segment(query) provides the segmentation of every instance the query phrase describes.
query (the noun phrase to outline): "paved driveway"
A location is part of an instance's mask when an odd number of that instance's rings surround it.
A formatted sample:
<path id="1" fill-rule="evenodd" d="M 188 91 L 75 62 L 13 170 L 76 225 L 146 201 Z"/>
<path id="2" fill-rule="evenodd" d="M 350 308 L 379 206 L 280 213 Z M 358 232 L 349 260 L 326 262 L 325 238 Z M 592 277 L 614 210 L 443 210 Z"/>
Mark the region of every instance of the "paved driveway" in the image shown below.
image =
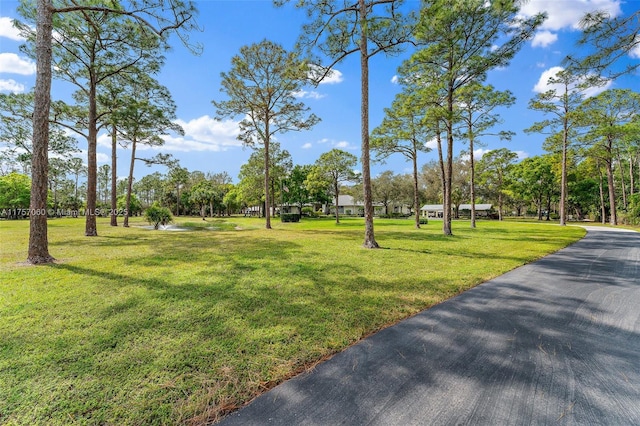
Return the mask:
<path id="1" fill-rule="evenodd" d="M 222 425 L 364 425 L 520 425 L 525 424 L 640 425 L 640 234 L 592 227 L 583 240 L 535 263 L 521 267 L 365 339 L 307 373 L 285 382 L 222 421 Z"/>

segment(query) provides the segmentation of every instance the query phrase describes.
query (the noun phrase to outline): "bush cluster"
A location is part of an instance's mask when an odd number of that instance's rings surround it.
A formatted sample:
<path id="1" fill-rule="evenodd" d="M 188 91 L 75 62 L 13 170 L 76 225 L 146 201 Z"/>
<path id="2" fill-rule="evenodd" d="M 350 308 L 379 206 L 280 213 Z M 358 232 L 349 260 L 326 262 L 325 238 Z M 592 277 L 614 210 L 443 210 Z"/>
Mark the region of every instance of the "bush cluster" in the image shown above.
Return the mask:
<path id="1" fill-rule="evenodd" d="M 284 222 L 299 222 L 300 220 L 300 214 L 294 213 L 285 213 L 281 214 L 281 221 Z"/>
<path id="2" fill-rule="evenodd" d="M 155 203 L 145 211 L 145 217 L 148 222 L 152 224 L 156 230 L 158 229 L 160 224 L 164 225 L 173 221 L 173 218 L 170 210 L 166 207 L 162 207 Z"/>
<path id="3" fill-rule="evenodd" d="M 312 207 L 303 207 L 302 210 L 302 214 L 305 216 L 312 218 L 319 218 L 322 213 L 321 209 L 316 212 Z"/>
<path id="4" fill-rule="evenodd" d="M 395 213 L 385 214 L 381 214 L 377 216 L 380 218 L 392 219 L 395 218 L 407 218 L 411 216 L 410 214 L 400 213 L 399 213 L 393 212 Z"/>
<path id="5" fill-rule="evenodd" d="M 623 222 L 631 225 L 640 225 L 640 194 L 634 194 L 629 197 L 629 202 L 628 207 L 626 213 L 622 214 L 621 218 Z"/>

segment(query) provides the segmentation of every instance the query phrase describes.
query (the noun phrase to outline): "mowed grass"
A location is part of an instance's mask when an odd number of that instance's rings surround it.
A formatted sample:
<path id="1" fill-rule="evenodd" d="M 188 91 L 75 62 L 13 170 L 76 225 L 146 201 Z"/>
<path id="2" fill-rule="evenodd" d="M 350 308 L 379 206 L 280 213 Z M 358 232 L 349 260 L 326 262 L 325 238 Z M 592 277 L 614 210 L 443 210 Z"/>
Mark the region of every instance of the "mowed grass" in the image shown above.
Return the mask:
<path id="1" fill-rule="evenodd" d="M 454 222 L 454 237 L 442 237 L 441 222 L 433 222 L 416 231 L 411 220 L 375 220 L 375 231 L 383 250 L 363 250 L 363 220 L 345 218 L 338 226 L 331 220 L 312 220 L 283 224 L 274 220 L 274 230 L 263 230 L 263 219 L 233 218 L 223 220 L 177 219 L 188 224 L 189 231 L 154 231 L 141 228 L 144 223 L 134 219 L 132 228 L 110 227 L 106 219 L 99 220 L 99 237 L 84 237 L 84 219 L 58 219 L 49 221 L 50 252 L 59 262 L 48 266 L 26 266 L 28 221 L 0 221 L 0 424 L 108 424 L 113 425 L 206 424 L 265 390 L 377 330 L 509 270 L 569 245 L 585 234 L 580 228 L 541 224 L 480 222 L 474 231 L 467 222 Z"/>

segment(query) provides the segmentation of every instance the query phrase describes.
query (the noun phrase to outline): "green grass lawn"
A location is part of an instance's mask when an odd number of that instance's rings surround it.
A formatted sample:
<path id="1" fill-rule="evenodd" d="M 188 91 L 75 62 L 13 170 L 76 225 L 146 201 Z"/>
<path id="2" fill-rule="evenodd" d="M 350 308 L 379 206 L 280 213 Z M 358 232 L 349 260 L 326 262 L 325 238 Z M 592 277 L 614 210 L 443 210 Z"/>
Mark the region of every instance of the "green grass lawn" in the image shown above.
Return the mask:
<path id="1" fill-rule="evenodd" d="M 371 333 L 504 272 L 566 246 L 585 234 L 581 228 L 542 224 L 479 221 L 477 230 L 469 229 L 469 222 L 454 222 L 454 237 L 442 237 L 441 222 L 432 222 L 415 231 L 411 220 L 375 220 L 376 238 L 383 250 L 361 249 L 364 233 L 362 219 L 344 219 L 338 226 L 331 220 L 306 220 L 300 223 L 274 223 L 274 230 L 263 230 L 263 220 L 243 218 L 219 219 L 179 218 L 190 230 L 180 232 L 146 230 L 140 219 L 134 219 L 132 228 L 110 227 L 107 219 L 99 219 L 99 237 L 84 237 L 84 219 L 57 219 L 49 222 L 50 253 L 59 260 L 52 266 L 30 266 L 23 263 L 26 258 L 29 222 L 0 220 L 0 424 L 109 424 L 114 425 L 205 424 L 276 384 Z"/>

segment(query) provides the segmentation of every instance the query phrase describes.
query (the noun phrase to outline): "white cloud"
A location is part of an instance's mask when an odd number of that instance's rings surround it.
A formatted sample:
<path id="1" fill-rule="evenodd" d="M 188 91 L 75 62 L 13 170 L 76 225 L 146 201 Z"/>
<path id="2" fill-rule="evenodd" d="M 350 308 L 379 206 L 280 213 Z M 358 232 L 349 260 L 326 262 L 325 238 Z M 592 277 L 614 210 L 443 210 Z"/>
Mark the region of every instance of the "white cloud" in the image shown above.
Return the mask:
<path id="1" fill-rule="evenodd" d="M 214 143 L 210 143 L 178 136 L 163 136 L 165 143 L 161 146 L 155 146 L 153 147 L 144 145 L 139 147 L 140 150 L 153 150 L 167 152 L 187 152 L 198 151 L 196 152 L 207 151 L 218 152 L 226 150 L 222 145 Z"/>
<path id="2" fill-rule="evenodd" d="M 532 41 L 532 47 L 546 47 L 556 42 L 558 38 L 558 35 L 545 30 L 546 31 L 540 31 L 536 33 Z"/>
<path id="3" fill-rule="evenodd" d="M 97 153 L 97 163 L 111 163 L 111 158 L 109 155 L 102 153 Z"/>
<path id="4" fill-rule="evenodd" d="M 96 154 L 97 163 L 100 164 L 110 164 L 111 162 L 111 156 L 104 153 L 98 152 Z M 88 151 L 83 149 L 81 149 L 79 154 L 76 154 L 75 156 L 82 159 L 86 161 L 88 156 Z"/>
<path id="5" fill-rule="evenodd" d="M 557 93 L 561 93 L 566 89 L 560 84 L 550 84 L 549 79 L 556 76 L 558 72 L 564 71 L 563 67 L 556 66 L 543 71 L 538 81 L 532 90 L 537 93 L 543 93 L 554 89 Z M 583 91 L 586 98 L 599 94 L 606 90 L 612 85 L 612 81 L 608 80 L 603 86 L 593 86 Z M 571 90 L 575 89 L 575 87 L 569 89 Z"/>
<path id="6" fill-rule="evenodd" d="M 241 142 L 235 139 L 239 133 L 238 126 L 238 122 L 231 120 L 220 121 L 208 116 L 208 114 L 186 122 L 182 120 L 176 120 L 176 123 L 183 127 L 186 137 L 192 137 L 196 139 L 212 143 L 237 146 L 241 145 Z"/>
<path id="7" fill-rule="evenodd" d="M 306 143 L 300 148 L 304 149 L 308 149 L 312 148 L 312 144 L 310 143 Z"/>
<path id="8" fill-rule="evenodd" d="M 550 78 L 555 77 L 557 73 L 565 69 L 562 67 L 556 66 L 543 71 L 538 81 L 532 90 L 537 93 L 543 93 L 550 90 L 555 89 L 559 89 L 558 85 L 550 85 L 548 82 Z"/>
<path id="9" fill-rule="evenodd" d="M 292 92 L 292 95 L 297 98 L 301 98 L 318 99 L 324 98 L 326 95 L 320 93 L 316 91 L 309 91 L 302 90 L 298 91 Z"/>
<path id="10" fill-rule="evenodd" d="M 0 17 L 0 37 L 4 37 L 13 40 L 17 41 L 21 41 L 26 40 L 20 36 L 19 32 L 14 26 L 13 28 L 12 19 L 8 17 Z"/>
<path id="11" fill-rule="evenodd" d="M 541 12 L 546 12 L 548 16 L 547 20 L 542 24 L 541 29 L 555 31 L 568 28 L 576 30 L 580 28 L 580 21 L 585 13 L 597 10 L 605 11 L 613 17 L 621 15 L 622 11 L 620 5 L 620 0 L 565 0 L 561 1 L 555 0 L 536 0 L 534 1 L 523 2 L 520 12 L 524 17 L 530 17 Z"/>
<path id="12" fill-rule="evenodd" d="M 316 142 L 319 144 L 328 144 L 335 148 L 346 150 L 355 150 L 359 147 L 351 144 L 347 141 L 337 141 L 332 139 L 324 138 Z"/>
<path id="13" fill-rule="evenodd" d="M 639 34 L 636 38 L 636 46 L 629 52 L 629 56 L 632 58 L 636 59 L 640 59 L 640 36 Z"/>
<path id="14" fill-rule="evenodd" d="M 474 157 L 475 159 L 479 159 L 481 158 L 487 153 L 493 150 L 489 149 L 485 149 L 479 148 L 474 150 Z"/>
<path id="15" fill-rule="evenodd" d="M 4 80 L 5 79 L 0 79 L 0 92 L 5 91 L 15 93 L 20 93 L 24 92 L 25 88 L 24 85 L 19 83 L 12 79 Z"/>
<path id="16" fill-rule="evenodd" d="M 308 77 L 313 80 L 321 78 L 323 79 L 318 84 L 335 84 L 343 82 L 343 76 L 341 72 L 335 68 L 329 69 L 313 64 L 309 64 L 309 70 Z"/>
<path id="17" fill-rule="evenodd" d="M 604 11 L 612 17 L 622 15 L 621 0 L 536 0 L 532 1 L 523 2 L 520 11 L 521 17 L 530 17 L 542 12 L 546 13 L 548 17 L 540 27 L 541 31 L 536 34 L 532 42 L 533 47 L 539 46 L 545 47 L 551 44 L 557 40 L 557 34 L 551 33 L 564 29 L 579 30 L 581 20 L 586 13 L 596 11 Z"/>
<path id="18" fill-rule="evenodd" d="M 23 58 L 14 53 L 0 53 L 0 73 L 11 73 L 25 75 L 31 75 L 35 74 L 36 70 L 36 63 L 27 58 Z"/>
<path id="19" fill-rule="evenodd" d="M 152 150 L 166 152 L 172 152 L 211 151 L 216 152 L 225 151 L 232 147 L 242 147 L 242 142 L 236 139 L 239 133 L 238 122 L 231 120 L 218 121 L 207 115 L 188 121 L 177 119 L 176 123 L 183 127 L 185 135 L 168 135 L 162 136 L 165 142 L 162 146 L 158 146 L 138 145 L 137 151 Z M 108 134 L 102 134 L 98 136 L 97 142 L 99 146 L 107 147 L 111 148 L 111 136 Z"/>
<path id="20" fill-rule="evenodd" d="M 392 84 L 398 84 L 399 80 L 399 79 L 397 75 L 395 75 L 390 79 L 392 80 L 390 80 Z"/>
<path id="21" fill-rule="evenodd" d="M 239 133 L 238 122 L 231 120 L 219 121 L 205 115 L 186 122 L 182 120 L 176 120 L 176 123 L 182 126 L 186 136 L 164 136 L 165 145 L 154 149 L 165 151 L 180 151 L 184 152 L 195 151 L 225 151 L 232 147 L 238 147 L 242 146 L 242 142 L 236 139 Z"/>
<path id="22" fill-rule="evenodd" d="M 549 79 L 556 76 L 557 73 L 563 71 L 565 68 L 557 66 L 548 69 L 542 72 L 538 81 L 534 86 L 533 91 L 537 93 L 543 93 L 553 89 L 560 90 L 561 88 L 559 85 L 549 84 Z"/>
<path id="23" fill-rule="evenodd" d="M 585 90 L 584 93 L 585 97 L 588 98 L 595 96 L 605 91 L 610 88 L 613 83 L 612 80 L 607 80 L 605 84 L 601 86 L 593 86 Z"/>
<path id="24" fill-rule="evenodd" d="M 432 150 L 436 150 L 437 148 L 437 141 L 435 138 L 430 140 L 425 143 L 425 147 L 426 147 Z"/>
<path id="25" fill-rule="evenodd" d="M 112 143 L 111 135 L 107 133 L 103 133 L 98 135 L 97 140 L 97 146 L 100 146 L 110 148 Z M 75 135 L 74 133 L 70 133 L 71 135 Z"/>
<path id="26" fill-rule="evenodd" d="M 341 72 L 335 69 L 332 69 L 320 82 L 320 84 L 336 84 L 340 83 L 344 80 L 343 75 Z"/>
<path id="27" fill-rule="evenodd" d="M 543 68 L 547 65 L 543 62 L 537 62 L 536 65 L 536 67 L 541 68 Z"/>
<path id="28" fill-rule="evenodd" d="M 499 46 L 494 44 L 495 45 L 492 45 L 490 49 L 491 51 L 492 52 L 493 52 L 499 49 Z"/>
<path id="29" fill-rule="evenodd" d="M 496 149 L 484 149 L 480 148 L 474 150 L 474 159 L 480 159 L 486 154 Z M 517 156 L 518 160 L 522 160 L 530 156 L 530 154 L 524 151 L 519 150 L 513 151 Z M 468 153 L 463 154 L 459 157 L 465 161 L 469 161 L 470 157 Z"/>

